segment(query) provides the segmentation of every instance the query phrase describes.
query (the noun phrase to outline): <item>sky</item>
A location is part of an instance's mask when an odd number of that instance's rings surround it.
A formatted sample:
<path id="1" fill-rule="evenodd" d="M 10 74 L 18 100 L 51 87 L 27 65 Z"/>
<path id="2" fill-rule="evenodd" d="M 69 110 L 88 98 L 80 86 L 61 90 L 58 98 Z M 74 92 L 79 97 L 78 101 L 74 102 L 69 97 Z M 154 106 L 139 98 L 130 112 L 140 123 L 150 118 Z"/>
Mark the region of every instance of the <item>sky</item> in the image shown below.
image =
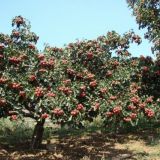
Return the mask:
<path id="1" fill-rule="evenodd" d="M 143 37 L 145 30 L 139 30 L 135 20 L 130 9 L 129 9 L 127 5 L 126 0 L 5 0 L 3 1 L 1 0 L 0 7 L 0 32 L 7 34 L 10 34 L 12 29 L 11 25 L 11 21 L 13 17 L 20 15 L 24 17 L 30 21 L 32 26 L 31 31 L 35 32 L 40 38 L 39 39 L 37 46 L 40 51 L 42 51 L 45 44 L 49 44 L 51 46 L 63 47 L 67 43 L 74 42 L 78 39 L 80 40 L 87 39 L 95 39 L 99 36 L 104 35 L 109 31 L 114 30 L 119 33 L 122 34 L 132 29 L 136 32 L 135 33 Z M 138 46 L 135 44 L 132 45 L 129 51 L 131 52 L 133 56 L 146 55 L 153 56 L 151 52 L 151 44 L 146 40 L 144 38 L 142 44 Z"/>

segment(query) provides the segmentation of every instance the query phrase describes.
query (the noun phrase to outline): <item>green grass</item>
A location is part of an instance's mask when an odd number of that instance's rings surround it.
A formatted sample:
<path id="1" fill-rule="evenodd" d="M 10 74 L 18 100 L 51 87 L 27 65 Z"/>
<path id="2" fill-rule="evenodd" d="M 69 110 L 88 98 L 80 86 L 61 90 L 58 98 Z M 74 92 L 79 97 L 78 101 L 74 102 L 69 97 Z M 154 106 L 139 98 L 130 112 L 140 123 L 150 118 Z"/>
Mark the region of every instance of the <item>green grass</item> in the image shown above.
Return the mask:
<path id="1" fill-rule="evenodd" d="M 15 145 L 20 143 L 24 143 L 29 141 L 31 137 L 33 130 L 33 125 L 29 123 L 25 122 L 21 120 L 17 121 L 11 121 L 8 119 L 1 119 L 0 122 L 0 141 L 2 144 L 6 144 Z"/>

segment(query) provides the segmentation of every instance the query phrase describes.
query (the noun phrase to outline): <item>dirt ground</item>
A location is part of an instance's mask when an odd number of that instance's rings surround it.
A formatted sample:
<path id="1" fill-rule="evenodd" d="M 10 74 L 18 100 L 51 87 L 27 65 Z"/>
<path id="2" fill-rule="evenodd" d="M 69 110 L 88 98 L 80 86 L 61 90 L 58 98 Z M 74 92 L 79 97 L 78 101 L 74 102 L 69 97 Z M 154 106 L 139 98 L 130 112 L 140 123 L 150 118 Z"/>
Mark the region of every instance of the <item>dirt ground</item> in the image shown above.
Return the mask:
<path id="1" fill-rule="evenodd" d="M 0 160 L 124 160 L 122 159 L 131 160 L 160 160 L 160 143 L 158 135 L 142 133 L 140 134 L 105 134 L 100 132 L 91 133 L 85 134 L 81 136 L 77 135 L 57 135 L 53 136 L 50 140 L 42 142 L 44 149 L 37 150 L 33 151 L 29 150 L 29 144 L 20 144 L 17 146 L 0 145 Z"/>

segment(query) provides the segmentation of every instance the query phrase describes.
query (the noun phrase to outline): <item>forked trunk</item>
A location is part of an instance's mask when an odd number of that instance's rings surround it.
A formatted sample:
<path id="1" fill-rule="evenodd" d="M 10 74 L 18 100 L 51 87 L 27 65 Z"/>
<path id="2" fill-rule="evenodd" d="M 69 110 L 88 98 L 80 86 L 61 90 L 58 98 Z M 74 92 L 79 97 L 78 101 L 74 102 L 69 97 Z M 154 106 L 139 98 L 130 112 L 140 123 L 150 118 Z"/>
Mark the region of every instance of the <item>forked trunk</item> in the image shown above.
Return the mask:
<path id="1" fill-rule="evenodd" d="M 44 128 L 45 119 L 40 120 L 42 121 L 38 121 L 34 129 L 34 131 L 32 137 L 31 145 L 31 149 L 36 149 L 40 148 L 40 144 L 41 146 L 43 136 Z"/>

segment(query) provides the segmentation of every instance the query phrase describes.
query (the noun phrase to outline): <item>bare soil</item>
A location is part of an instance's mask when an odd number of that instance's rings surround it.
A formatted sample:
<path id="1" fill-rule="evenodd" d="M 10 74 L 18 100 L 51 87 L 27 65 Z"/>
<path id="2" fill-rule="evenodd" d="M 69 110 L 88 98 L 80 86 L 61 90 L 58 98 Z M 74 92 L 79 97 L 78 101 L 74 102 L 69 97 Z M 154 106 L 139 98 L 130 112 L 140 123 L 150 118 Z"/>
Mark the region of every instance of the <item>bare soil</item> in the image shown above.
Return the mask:
<path id="1" fill-rule="evenodd" d="M 160 144 L 159 137 L 153 133 L 147 133 L 143 132 L 135 134 L 108 134 L 102 133 L 98 131 L 94 133 L 89 133 L 81 135 L 56 135 L 47 141 L 45 140 L 43 143 L 43 148 L 41 149 L 32 151 L 28 149 L 30 144 L 21 144 L 14 146 L 4 145 L 0 144 L 0 160 L 105 160 L 124 160 L 122 159 L 131 160 L 160 160 Z"/>

